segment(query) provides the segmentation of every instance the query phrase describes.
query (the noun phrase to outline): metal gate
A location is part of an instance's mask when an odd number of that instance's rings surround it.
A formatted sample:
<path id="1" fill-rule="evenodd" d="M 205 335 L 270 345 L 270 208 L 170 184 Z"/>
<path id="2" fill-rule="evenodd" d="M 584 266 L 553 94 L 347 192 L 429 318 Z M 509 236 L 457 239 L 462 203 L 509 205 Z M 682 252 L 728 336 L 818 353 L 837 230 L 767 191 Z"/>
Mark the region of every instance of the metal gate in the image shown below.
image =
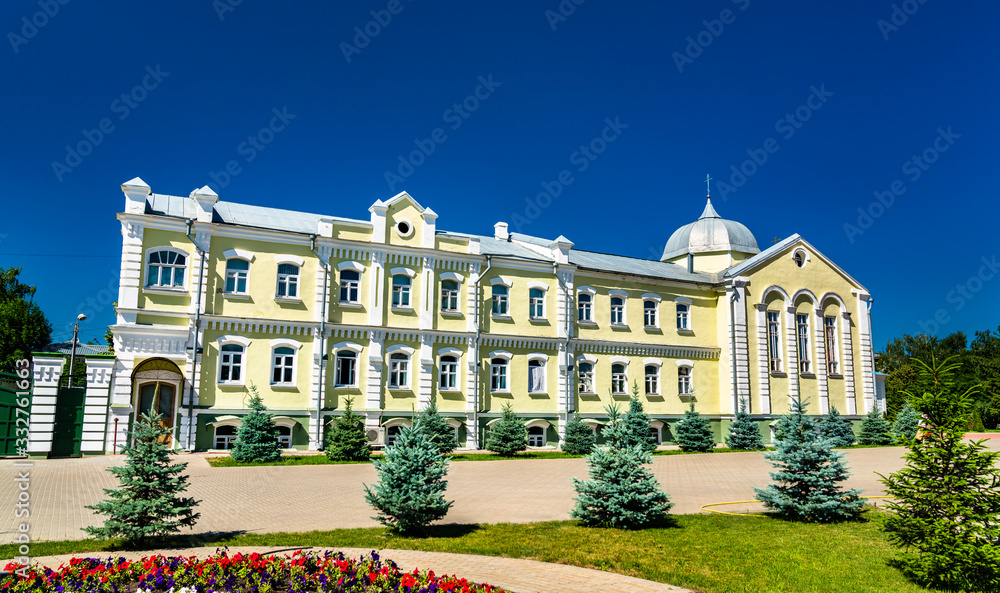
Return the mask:
<path id="1" fill-rule="evenodd" d="M 81 457 L 81 450 L 85 394 L 85 388 L 73 388 L 59 387 L 58 392 L 52 446 L 50 457 Z"/>
<path id="2" fill-rule="evenodd" d="M 21 431 L 21 436 L 17 434 L 17 397 L 19 392 L 15 386 L 20 379 L 17 375 L 9 373 L 0 373 L 0 456 L 14 456 L 19 454 L 16 445 L 17 438 L 27 438 L 27 430 Z M 28 427 L 27 421 L 30 408 L 30 402 L 21 414 L 22 421 L 20 427 L 24 430 Z M 30 398 L 31 389 L 20 391 L 21 396 Z M 25 452 L 26 447 L 22 447 L 21 454 Z M 21 441 L 23 446 L 25 441 Z"/>

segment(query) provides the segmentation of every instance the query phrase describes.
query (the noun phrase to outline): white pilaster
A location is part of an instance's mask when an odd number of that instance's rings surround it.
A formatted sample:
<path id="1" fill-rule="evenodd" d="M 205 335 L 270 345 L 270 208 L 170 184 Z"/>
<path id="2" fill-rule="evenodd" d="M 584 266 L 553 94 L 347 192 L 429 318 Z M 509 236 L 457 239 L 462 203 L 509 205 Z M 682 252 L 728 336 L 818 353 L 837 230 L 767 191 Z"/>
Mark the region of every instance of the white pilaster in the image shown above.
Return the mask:
<path id="1" fill-rule="evenodd" d="M 823 310 L 819 308 L 815 310 L 814 324 L 814 338 L 816 346 L 816 354 L 815 367 L 817 378 L 817 384 L 819 396 L 820 414 L 827 414 L 829 411 L 829 403 L 828 374 L 825 335 L 825 326 Z"/>
<path id="2" fill-rule="evenodd" d="M 49 357 L 35 356 L 32 361 L 33 388 L 29 424 L 29 436 L 28 453 L 35 455 L 51 453 L 55 421 L 59 384 L 66 362 L 63 357 Z"/>
<path id="3" fill-rule="evenodd" d="M 787 364 L 785 369 L 788 379 L 789 405 L 793 400 L 797 400 L 800 398 L 798 380 L 799 376 L 795 314 L 795 306 L 788 306 L 785 312 L 785 334 Z"/>
<path id="4" fill-rule="evenodd" d="M 434 328 L 435 312 L 434 303 L 436 291 L 436 285 L 435 266 L 436 262 L 434 258 L 424 256 L 422 261 L 420 294 L 419 307 L 419 328 L 423 330 Z"/>
<path id="5" fill-rule="evenodd" d="M 770 384 L 770 360 L 768 344 L 768 331 L 766 315 L 767 305 L 762 303 L 755 305 L 756 312 L 757 336 L 758 378 L 759 402 L 759 409 L 761 414 L 771 414 Z"/>
<path id="6" fill-rule="evenodd" d="M 870 294 L 860 291 L 857 295 L 858 319 L 858 331 L 860 343 L 862 395 L 864 399 L 864 410 L 859 413 L 867 413 L 874 409 L 875 403 L 875 384 L 870 320 L 868 312 L 868 307 L 870 300 Z"/>
<path id="7" fill-rule="evenodd" d="M 122 309 L 133 309 L 137 308 L 144 254 L 142 248 L 144 225 L 128 221 L 121 221 L 121 233 L 123 238 L 118 301 L 118 307 Z M 135 314 L 129 314 L 125 316 L 118 314 L 118 323 L 134 323 Z"/>
<path id="8" fill-rule="evenodd" d="M 385 274 L 384 267 L 388 255 L 383 251 L 372 250 L 371 254 L 368 283 L 369 291 L 368 300 L 369 324 L 375 326 L 381 326 L 383 323 L 383 309 L 385 305 L 386 292 L 385 285 Z"/>
<path id="9" fill-rule="evenodd" d="M 746 292 L 747 278 L 734 278 L 732 287 L 727 291 L 727 295 L 731 300 L 735 294 L 735 299 L 732 303 L 733 313 L 733 325 L 731 331 L 735 332 L 731 337 L 736 346 L 733 355 L 735 359 L 735 383 L 736 391 L 735 395 L 740 405 L 745 405 L 747 410 L 751 410 L 750 391 L 749 350 L 747 327 Z M 727 404 L 733 405 L 734 397 L 729 397 Z M 739 409 L 735 409 L 730 412 L 734 415 Z"/>
<path id="10" fill-rule="evenodd" d="M 433 350 L 434 336 L 430 334 L 420 334 L 419 364 L 418 389 L 418 410 L 422 410 L 430 405 L 432 395 L 434 364 L 434 357 Z"/>
<path id="11" fill-rule="evenodd" d="M 465 314 L 467 322 L 467 331 L 471 333 L 476 331 L 476 321 L 475 317 L 476 311 L 475 307 L 478 298 L 477 291 L 478 293 L 477 285 L 481 267 L 477 261 L 469 264 L 469 274 L 467 280 L 467 304 L 465 310 Z"/>
<path id="12" fill-rule="evenodd" d="M 383 381 L 382 375 L 383 371 L 383 350 L 385 335 L 383 331 L 371 331 L 369 345 L 367 352 L 367 360 L 366 409 L 366 428 L 379 428 L 380 422 Z"/>
<path id="13" fill-rule="evenodd" d="M 847 403 L 847 407 L 846 414 L 853 415 L 857 413 L 855 384 L 854 367 L 854 359 L 852 333 L 852 319 L 850 313 L 845 311 L 842 315 L 843 316 L 842 329 L 843 351 L 843 373 Z"/>
<path id="14" fill-rule="evenodd" d="M 108 423 L 110 400 L 110 387 L 113 375 L 114 358 L 89 359 L 89 358 L 84 360 L 86 365 L 86 383 L 85 402 L 81 448 L 81 452 L 105 452 L 105 438 L 110 436 Z"/>

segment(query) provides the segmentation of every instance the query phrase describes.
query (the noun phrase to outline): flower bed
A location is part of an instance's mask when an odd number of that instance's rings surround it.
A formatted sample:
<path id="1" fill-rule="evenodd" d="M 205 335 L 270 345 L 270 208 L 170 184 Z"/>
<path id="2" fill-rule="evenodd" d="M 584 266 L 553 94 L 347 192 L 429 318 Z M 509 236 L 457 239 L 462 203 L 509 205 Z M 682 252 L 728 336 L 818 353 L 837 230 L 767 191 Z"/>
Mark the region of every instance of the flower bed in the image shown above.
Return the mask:
<path id="1" fill-rule="evenodd" d="M 11 563 L 4 568 L 12 574 L 0 577 L 0 592 L 119 593 L 278 593 L 379 592 L 420 593 L 436 591 L 463 593 L 507 593 L 502 589 L 485 584 L 471 583 L 453 576 L 437 576 L 431 571 L 402 572 L 392 560 L 382 560 L 376 552 L 358 559 L 347 558 L 342 553 L 328 552 L 321 554 L 298 551 L 291 556 L 229 555 L 224 549 L 209 558 L 152 556 L 135 561 L 113 556 L 103 560 L 92 558 L 73 558 L 68 565 L 60 565 L 56 571 L 46 567 L 24 567 Z"/>

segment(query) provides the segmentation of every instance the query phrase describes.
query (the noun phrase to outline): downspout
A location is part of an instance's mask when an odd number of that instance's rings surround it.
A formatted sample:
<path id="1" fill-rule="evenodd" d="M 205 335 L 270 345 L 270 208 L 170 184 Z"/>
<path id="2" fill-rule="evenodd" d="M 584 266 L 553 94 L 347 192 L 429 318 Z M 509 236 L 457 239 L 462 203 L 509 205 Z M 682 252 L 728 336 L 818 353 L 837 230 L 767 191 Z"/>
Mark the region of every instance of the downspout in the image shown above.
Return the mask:
<path id="1" fill-rule="evenodd" d="M 189 218 L 186 222 L 186 235 L 195 247 L 200 256 L 200 263 L 198 288 L 196 300 L 196 308 L 194 326 L 194 338 L 192 368 L 192 375 L 189 379 L 189 393 L 188 414 L 189 424 L 187 440 L 190 450 L 194 452 L 193 431 L 195 420 L 193 411 L 194 385 L 194 380 L 198 375 L 198 365 L 200 326 L 204 274 L 206 253 L 191 235 L 191 230 L 194 220 Z"/>
<path id="2" fill-rule="evenodd" d="M 320 320 L 320 352 L 317 399 L 317 419 L 316 436 L 317 450 L 321 449 L 323 444 L 322 439 L 322 431 L 323 425 L 321 412 L 323 404 L 324 368 L 324 357 L 326 353 L 325 321 L 327 314 L 327 296 L 329 280 L 329 264 L 325 263 L 320 255 L 316 250 L 316 234 L 310 234 L 310 248 L 312 252 L 317 258 L 323 268 L 324 276 L 321 317 Z"/>
<path id="3" fill-rule="evenodd" d="M 491 256 L 487 254 L 486 258 L 487 266 L 477 277 L 475 284 L 475 292 L 476 296 L 474 314 L 475 336 L 474 346 L 476 370 L 476 378 L 473 391 L 474 395 L 474 428 L 476 437 L 477 447 L 480 445 L 479 432 L 478 417 L 480 409 L 479 404 L 480 366 L 480 347 L 479 343 L 481 334 L 480 317 L 481 298 L 480 291 L 480 284 L 482 279 L 490 270 L 492 266 L 491 260 Z"/>
<path id="4" fill-rule="evenodd" d="M 575 412 L 575 401 L 572 400 L 572 381 L 570 375 L 570 356 L 569 352 L 570 332 L 570 308 L 569 304 L 572 297 L 566 285 L 559 274 L 559 266 L 558 262 L 553 262 L 553 270 L 559 285 L 563 290 L 566 296 L 564 304 L 564 327 L 565 331 L 564 354 L 564 366 L 566 375 L 565 390 L 565 399 L 567 406 L 567 413 L 571 413 Z"/>
<path id="5" fill-rule="evenodd" d="M 870 369 L 872 381 L 873 395 L 873 405 L 877 410 L 878 406 L 878 392 L 877 381 L 875 375 L 875 350 L 874 333 L 871 318 L 871 310 L 874 299 L 869 295 L 866 313 L 868 317 L 869 338 L 871 354 L 871 365 Z"/>

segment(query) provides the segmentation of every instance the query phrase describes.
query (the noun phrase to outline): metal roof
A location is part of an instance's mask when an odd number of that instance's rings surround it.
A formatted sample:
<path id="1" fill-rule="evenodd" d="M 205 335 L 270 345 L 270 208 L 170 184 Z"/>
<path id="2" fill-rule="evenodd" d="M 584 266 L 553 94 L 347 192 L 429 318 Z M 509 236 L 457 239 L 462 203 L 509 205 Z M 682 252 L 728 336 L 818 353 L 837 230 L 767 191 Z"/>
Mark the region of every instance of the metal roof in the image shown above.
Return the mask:
<path id="1" fill-rule="evenodd" d="M 320 218 L 371 226 L 370 222 L 324 215 L 229 202 L 219 201 L 214 206 L 213 222 L 258 228 L 308 234 L 316 234 Z M 191 199 L 183 197 L 153 194 L 147 200 L 147 213 L 186 219 L 196 218 L 195 208 Z"/>
<path id="2" fill-rule="evenodd" d="M 690 253 L 724 252 L 731 251 L 755 254 L 761 252 L 753 235 L 746 226 L 738 222 L 721 218 L 713 207 L 709 198 L 705 208 L 698 220 L 682 227 L 672 234 L 666 245 L 661 259 L 663 260 Z"/>
<path id="3" fill-rule="evenodd" d="M 105 344 L 103 345 L 85 344 L 78 341 L 77 340 L 76 354 L 81 356 L 96 355 L 110 355 L 109 346 Z M 55 353 L 68 355 L 72 353 L 72 341 L 51 344 L 44 352 L 47 353 Z"/>
<path id="4" fill-rule="evenodd" d="M 683 267 L 672 263 L 585 251 L 573 249 L 569 253 L 569 263 L 575 265 L 579 268 L 609 272 L 642 276 L 686 282 L 709 283 L 715 283 L 715 275 L 699 272 L 690 273 Z"/>
<path id="5" fill-rule="evenodd" d="M 481 254 L 486 255 L 509 257 L 538 261 L 552 261 L 552 258 L 547 258 L 539 253 L 512 241 L 500 240 L 493 237 L 473 235 L 469 235 L 480 242 Z"/>

